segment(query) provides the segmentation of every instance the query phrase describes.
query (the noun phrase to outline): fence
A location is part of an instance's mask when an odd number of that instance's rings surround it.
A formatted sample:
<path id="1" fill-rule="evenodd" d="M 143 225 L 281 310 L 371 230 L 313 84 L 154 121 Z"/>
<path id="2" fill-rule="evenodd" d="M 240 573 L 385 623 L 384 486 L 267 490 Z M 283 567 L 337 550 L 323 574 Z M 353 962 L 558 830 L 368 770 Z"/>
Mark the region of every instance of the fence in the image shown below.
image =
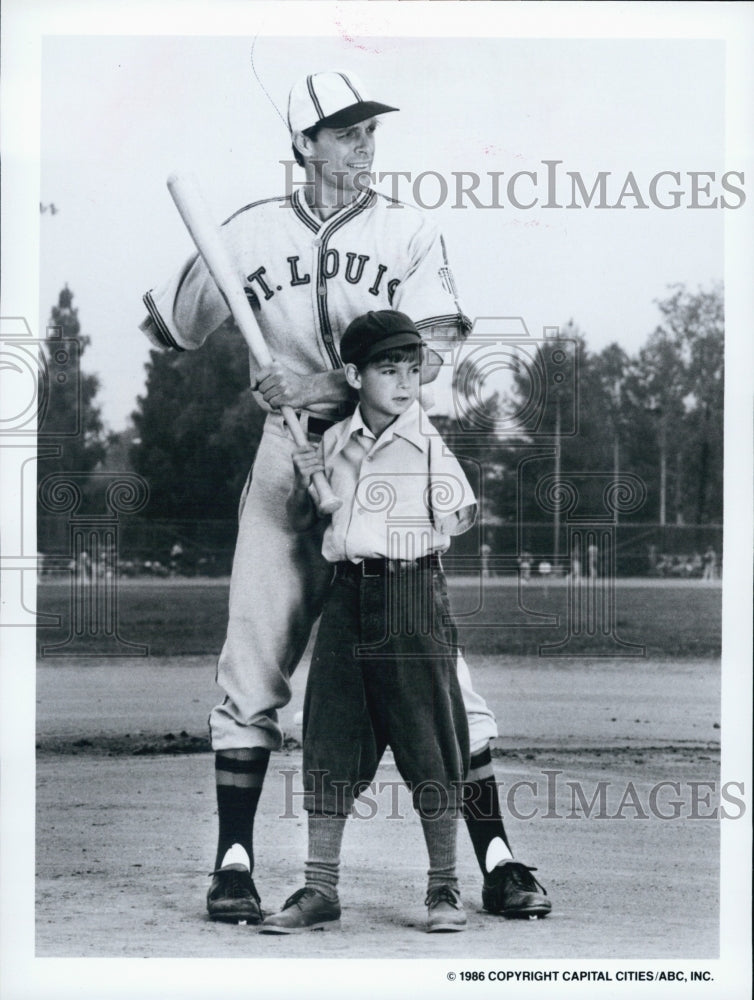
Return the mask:
<path id="1" fill-rule="evenodd" d="M 230 573 L 237 528 L 236 520 L 155 520 L 133 516 L 121 518 L 116 568 L 121 576 L 148 574 L 153 575 L 224 576 Z M 612 526 L 615 548 L 611 562 L 618 576 L 701 576 L 710 550 L 715 552 L 715 575 L 719 576 L 722 551 L 722 525 L 695 526 L 626 522 Z M 493 573 L 504 574 L 517 572 L 524 552 L 535 574 L 540 563 L 549 563 L 554 573 L 566 573 L 572 569 L 566 526 L 562 526 L 556 541 L 552 524 L 533 522 L 519 524 L 483 525 L 454 540 L 448 559 L 448 568 L 460 571 L 480 558 L 483 550 Z M 69 525 L 65 517 L 43 516 L 38 519 L 37 548 L 45 557 L 55 557 L 56 566 L 70 552 Z"/>
<path id="2" fill-rule="evenodd" d="M 719 576 L 721 566 L 723 530 L 721 525 L 693 526 L 628 522 L 610 526 L 615 540 L 614 564 L 616 575 L 624 577 L 659 576 L 702 576 L 706 558 L 710 560 L 710 550 L 714 550 L 715 572 Z M 484 542 L 490 547 L 492 560 L 497 557 L 503 567 L 512 559 L 516 564 L 523 553 L 527 553 L 534 571 L 543 562 L 549 562 L 554 572 L 569 573 L 573 553 L 569 551 L 567 525 L 561 525 L 556 542 L 553 525 L 539 522 L 484 527 Z M 456 539 L 452 552 L 469 556 L 479 552 L 479 541 L 470 534 Z M 582 572 L 586 572 L 586 554 L 581 552 Z"/>

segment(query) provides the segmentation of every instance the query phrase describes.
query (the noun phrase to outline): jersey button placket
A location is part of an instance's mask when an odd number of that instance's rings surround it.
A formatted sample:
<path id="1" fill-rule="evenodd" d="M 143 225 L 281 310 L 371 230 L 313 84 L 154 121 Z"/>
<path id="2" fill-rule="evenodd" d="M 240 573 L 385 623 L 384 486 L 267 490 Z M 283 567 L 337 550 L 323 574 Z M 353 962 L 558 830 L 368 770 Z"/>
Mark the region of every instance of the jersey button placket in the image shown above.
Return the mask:
<path id="1" fill-rule="evenodd" d="M 311 244 L 311 273 L 315 276 L 312 285 L 312 308 L 314 320 L 314 329 L 319 332 L 318 341 L 324 363 L 329 364 L 323 334 L 320 309 L 322 298 L 327 294 L 320 268 L 320 250 L 323 241 L 321 237 L 315 237 Z"/>
<path id="2" fill-rule="evenodd" d="M 315 284 L 317 296 L 324 296 L 326 292 L 324 278 L 321 272 L 320 249 L 322 245 L 322 240 L 319 236 L 312 240 L 312 272 L 316 277 Z"/>

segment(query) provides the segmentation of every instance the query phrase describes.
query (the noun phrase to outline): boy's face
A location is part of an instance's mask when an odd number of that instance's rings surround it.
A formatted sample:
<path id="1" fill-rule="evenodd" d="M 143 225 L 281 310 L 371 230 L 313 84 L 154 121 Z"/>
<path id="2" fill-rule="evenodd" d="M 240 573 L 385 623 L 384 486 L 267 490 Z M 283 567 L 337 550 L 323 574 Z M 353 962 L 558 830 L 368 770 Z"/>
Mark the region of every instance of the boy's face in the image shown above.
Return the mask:
<path id="1" fill-rule="evenodd" d="M 353 365 L 346 366 L 347 379 L 354 388 L 358 389 L 362 411 L 372 431 L 380 431 L 386 427 L 418 398 L 421 378 L 421 361 L 379 361 L 375 363 L 369 363 L 360 371 Z"/>

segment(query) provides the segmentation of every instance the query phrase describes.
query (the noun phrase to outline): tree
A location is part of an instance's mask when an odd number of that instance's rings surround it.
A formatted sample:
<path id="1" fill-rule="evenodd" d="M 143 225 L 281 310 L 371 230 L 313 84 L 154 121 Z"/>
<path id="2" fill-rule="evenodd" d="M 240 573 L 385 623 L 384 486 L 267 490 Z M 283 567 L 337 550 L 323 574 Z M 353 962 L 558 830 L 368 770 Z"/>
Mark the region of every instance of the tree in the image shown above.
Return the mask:
<path id="1" fill-rule="evenodd" d="M 542 451 L 542 461 L 526 467 L 531 480 L 521 481 L 521 494 L 518 499 L 520 520 L 548 522 L 554 516 L 550 510 L 544 511 L 537 497 L 535 482 L 540 476 L 552 474 L 564 481 L 578 475 L 579 503 L 586 509 L 601 509 L 604 483 L 597 478 L 579 474 L 601 472 L 612 473 L 615 463 L 614 449 L 619 421 L 616 414 L 616 385 L 623 362 L 623 354 L 616 344 L 606 349 L 602 356 L 590 354 L 585 336 L 573 320 L 562 327 L 562 334 L 528 351 L 526 362 L 515 375 L 513 392 L 507 404 L 509 412 L 529 413 L 528 419 L 521 422 L 520 437 L 515 443 L 519 454 L 526 455 L 525 444 Z M 515 454 L 509 449 L 509 460 L 515 460 Z M 527 401 L 533 401 L 537 404 L 527 408 Z"/>
<path id="2" fill-rule="evenodd" d="M 636 435 L 649 444 L 644 456 L 659 469 L 659 477 L 648 474 L 657 484 L 657 515 L 661 522 L 696 523 L 719 522 L 722 517 L 724 341 L 724 311 L 721 285 L 692 294 L 682 285 L 676 285 L 668 298 L 657 303 L 663 318 L 640 352 L 631 381 L 631 391 L 636 419 Z"/>
<path id="3" fill-rule="evenodd" d="M 253 399 L 249 386 L 248 352 L 239 333 L 228 327 L 216 332 L 199 351 L 171 353 L 152 350 L 147 367 L 146 395 L 138 397 L 138 409 L 132 416 L 137 433 L 132 452 L 133 469 L 146 478 L 150 486 L 150 500 L 144 516 L 157 518 L 218 519 L 235 518 L 240 494 L 261 437 L 264 414 Z"/>
<path id="4" fill-rule="evenodd" d="M 539 367 L 526 364 L 514 378 L 514 389 L 507 408 L 524 412 L 526 400 L 535 397 L 537 381 L 550 387 L 534 420 L 522 424 L 519 445 L 556 432 L 559 412 L 564 426 L 560 439 L 559 472 L 565 478 L 569 473 L 627 471 L 641 478 L 647 486 L 647 501 L 636 516 L 668 522 L 705 524 L 722 520 L 723 443 L 724 325 L 722 287 L 691 293 L 682 285 L 675 285 L 668 298 L 657 303 L 663 319 L 634 358 L 614 343 L 594 355 L 587 350 L 585 338 L 571 320 L 563 329 L 564 337 L 575 344 L 577 378 L 556 388 L 551 350 L 540 350 Z M 522 520 L 542 520 L 532 488 L 525 488 L 519 501 Z M 566 433 L 566 416 L 576 415 L 576 433 Z M 585 499 L 598 505 L 599 477 L 594 478 L 595 497 Z"/>
<path id="5" fill-rule="evenodd" d="M 81 368 L 81 359 L 91 339 L 82 333 L 77 308 L 73 307 L 73 294 L 66 285 L 59 293 L 58 302 L 51 310 L 45 345 L 45 361 L 46 375 L 40 386 L 42 405 L 38 431 L 41 442 L 49 441 L 57 446 L 58 456 L 42 457 L 40 465 L 40 477 L 55 472 L 92 472 L 104 456 L 106 449 L 101 411 L 94 402 L 99 389 L 99 380 L 96 375 L 84 374 Z"/>
<path id="6" fill-rule="evenodd" d="M 672 295 L 657 304 L 664 319 L 661 328 L 675 342 L 683 364 L 683 381 L 685 414 L 683 447 L 681 452 L 683 464 L 683 488 L 680 506 L 687 520 L 697 524 L 722 519 L 722 496 L 724 421 L 724 305 L 722 285 L 716 284 L 709 290 L 692 294 L 682 285 L 676 285 Z"/>
<path id="7" fill-rule="evenodd" d="M 111 432 L 107 433 L 106 454 L 98 467 L 98 471 L 117 473 L 133 471 L 132 454 L 134 446 L 134 440 L 137 436 L 136 428 L 131 423 L 122 430 L 117 432 Z"/>

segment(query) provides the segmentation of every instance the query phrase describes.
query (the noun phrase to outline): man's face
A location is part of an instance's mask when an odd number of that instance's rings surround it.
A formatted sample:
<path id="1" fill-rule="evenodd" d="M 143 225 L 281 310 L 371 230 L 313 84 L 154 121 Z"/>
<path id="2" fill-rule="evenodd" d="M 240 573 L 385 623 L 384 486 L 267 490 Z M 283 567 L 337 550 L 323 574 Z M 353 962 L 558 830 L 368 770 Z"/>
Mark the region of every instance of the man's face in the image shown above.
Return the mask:
<path id="1" fill-rule="evenodd" d="M 349 199 L 369 186 L 371 169 L 375 151 L 375 133 L 379 123 L 375 117 L 345 128 L 339 129 L 322 128 L 314 141 L 310 140 L 308 154 L 312 162 L 322 190 L 336 193 Z"/>

